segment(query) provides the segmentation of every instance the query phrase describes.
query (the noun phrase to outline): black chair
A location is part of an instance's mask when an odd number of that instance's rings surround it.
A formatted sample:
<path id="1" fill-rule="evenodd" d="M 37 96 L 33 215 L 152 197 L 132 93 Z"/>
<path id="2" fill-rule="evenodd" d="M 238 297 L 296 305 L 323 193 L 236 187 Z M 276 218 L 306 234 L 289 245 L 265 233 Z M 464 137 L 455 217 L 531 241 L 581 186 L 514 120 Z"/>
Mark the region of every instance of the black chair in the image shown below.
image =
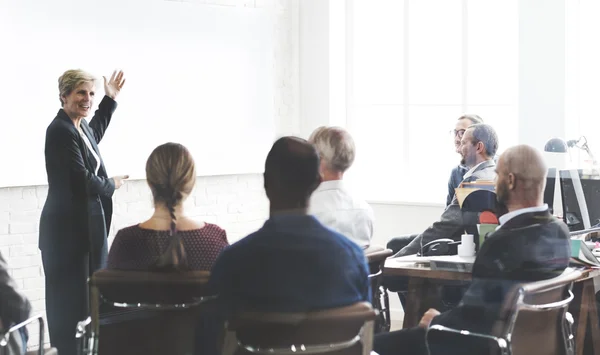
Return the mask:
<path id="1" fill-rule="evenodd" d="M 79 341 L 80 354 L 108 354 L 112 355 L 125 354 L 189 354 L 193 352 L 195 344 L 195 332 L 199 311 L 199 306 L 217 297 L 210 294 L 206 286 L 211 273 L 204 271 L 176 273 L 106 270 L 100 270 L 93 275 L 90 281 L 90 292 L 91 316 L 78 324 L 76 336 Z M 101 323 L 106 314 L 101 314 L 100 309 L 107 305 L 126 311 L 120 312 L 113 310 L 108 313 L 108 317 L 121 318 L 116 321 Z"/>
<path id="2" fill-rule="evenodd" d="M 21 352 L 22 342 L 20 334 L 17 334 L 19 330 L 37 320 L 39 325 L 39 346 L 38 350 L 34 350 L 27 352 L 27 355 L 54 355 L 58 354 L 56 348 L 44 348 L 44 333 L 45 329 L 44 324 L 44 320 L 42 315 L 37 315 L 11 327 L 5 331 L 0 331 L 0 355 L 16 355 Z"/>
<path id="3" fill-rule="evenodd" d="M 426 334 L 427 344 L 431 341 L 431 336 L 445 334 L 444 340 L 448 341 L 448 335 L 457 340 L 462 337 L 481 339 L 496 346 L 492 348 L 492 354 L 511 355 L 526 355 L 533 354 L 556 355 L 573 355 L 575 351 L 574 338 L 572 328 L 574 318 L 566 311 L 573 297 L 572 284 L 583 276 L 580 271 L 568 269 L 561 275 L 552 279 L 515 285 L 505 299 L 500 314 L 490 334 L 477 333 L 459 329 L 454 329 L 440 325 L 434 325 L 429 328 Z"/>
<path id="4" fill-rule="evenodd" d="M 229 320 L 222 355 L 229 355 L 255 354 L 262 355 L 289 355 L 297 353 L 308 354 L 349 355 L 370 355 L 373 341 L 373 322 L 376 318 L 377 313 L 368 302 L 360 302 L 349 306 L 312 312 L 294 313 L 246 312 Z"/>
<path id="5" fill-rule="evenodd" d="M 383 285 L 383 270 L 386 259 L 392 255 L 394 251 L 378 246 L 371 246 L 365 250 L 365 253 L 369 267 L 369 279 L 371 283 L 372 299 L 373 308 L 378 311 L 378 316 L 375 325 L 375 333 L 386 332 L 390 330 L 391 324 L 391 319 L 389 301 L 387 289 Z"/>

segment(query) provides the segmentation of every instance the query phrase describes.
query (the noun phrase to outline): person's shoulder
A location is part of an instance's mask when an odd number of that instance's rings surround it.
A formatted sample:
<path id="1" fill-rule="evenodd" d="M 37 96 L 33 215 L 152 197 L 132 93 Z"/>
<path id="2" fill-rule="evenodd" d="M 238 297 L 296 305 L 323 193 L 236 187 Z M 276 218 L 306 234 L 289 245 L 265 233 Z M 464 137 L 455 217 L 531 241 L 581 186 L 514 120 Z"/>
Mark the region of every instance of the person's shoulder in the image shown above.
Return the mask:
<path id="1" fill-rule="evenodd" d="M 226 234 L 226 230 L 222 228 L 219 225 L 211 223 L 205 222 L 203 227 L 198 229 L 200 231 L 206 233 L 217 234 L 221 235 L 222 234 Z"/>
<path id="2" fill-rule="evenodd" d="M 144 234 L 147 230 L 142 229 L 139 225 L 140 224 L 135 224 L 123 228 L 117 231 L 115 238 L 120 237 L 128 237 L 133 235 L 137 235 Z"/>
<path id="3" fill-rule="evenodd" d="M 360 255 L 364 254 L 362 248 L 355 242 L 349 238 L 338 232 L 328 228 L 323 227 L 329 235 L 328 240 L 333 248 L 342 248 L 351 253 L 356 255 Z"/>
<path id="4" fill-rule="evenodd" d="M 461 165 L 457 165 L 451 170 L 451 174 L 461 174 L 469 170 L 465 168 L 465 167 Z"/>
<path id="5" fill-rule="evenodd" d="M 559 219 L 554 216 L 549 217 L 551 218 L 550 223 L 552 227 L 556 229 L 559 236 L 565 238 L 570 239 L 570 231 L 566 223 Z"/>
<path id="6" fill-rule="evenodd" d="M 262 235 L 259 230 L 244 237 L 232 244 L 227 247 L 222 253 L 230 255 L 251 252 L 248 247 L 255 243 L 256 240 L 261 238 Z"/>
<path id="7" fill-rule="evenodd" d="M 49 137 L 50 135 L 55 136 L 71 136 L 74 132 L 74 126 L 70 125 L 70 123 L 62 119 L 58 116 L 56 116 L 47 127 L 46 133 Z"/>
<path id="8" fill-rule="evenodd" d="M 203 227 L 199 229 L 195 230 L 199 235 L 210 238 L 227 241 L 227 234 L 226 230 L 215 224 L 205 222 Z"/>

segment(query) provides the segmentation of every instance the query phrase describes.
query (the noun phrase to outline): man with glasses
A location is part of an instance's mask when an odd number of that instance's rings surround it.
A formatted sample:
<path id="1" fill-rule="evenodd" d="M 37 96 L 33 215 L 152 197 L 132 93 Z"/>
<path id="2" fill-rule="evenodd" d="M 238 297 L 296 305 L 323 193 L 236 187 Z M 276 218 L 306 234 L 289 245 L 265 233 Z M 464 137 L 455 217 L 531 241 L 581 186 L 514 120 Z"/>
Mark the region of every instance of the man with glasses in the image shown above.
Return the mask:
<path id="1" fill-rule="evenodd" d="M 450 131 L 454 138 L 454 144 L 456 153 L 460 154 L 460 150 L 461 140 L 467 128 L 474 124 L 483 123 L 483 119 L 479 116 L 474 114 L 466 114 L 461 116 L 460 116 L 456 122 L 454 130 Z M 448 193 L 446 201 L 446 207 L 450 206 L 455 194 L 455 189 L 462 181 L 465 174 L 469 169 L 465 164 L 465 160 L 461 158 L 460 164 L 455 167 L 451 172 L 448 182 Z M 413 234 L 393 238 L 387 243 L 387 248 L 392 250 L 394 254 L 398 252 L 418 236 L 418 234 Z"/>
<path id="2" fill-rule="evenodd" d="M 498 148 L 498 138 L 496 132 L 490 125 L 480 123 L 468 126 L 462 134 L 457 128 L 456 138 L 461 135 L 460 144 L 457 150 L 462 156 L 461 164 L 469 169 L 464 173 L 461 181 L 469 182 L 477 180 L 494 180 L 496 175 L 494 157 Z M 395 257 L 418 254 L 428 242 L 444 238 L 459 240 L 467 225 L 474 225 L 478 223 L 477 214 L 464 214 L 453 192 L 451 201 L 442 214 L 439 220 L 435 222 L 421 234 L 413 237 L 401 237 L 391 240 L 387 246 L 395 252 Z M 405 293 L 408 288 L 408 277 L 384 277 L 384 284 L 391 292 L 398 292 L 401 303 L 405 304 Z M 458 285 L 447 285 L 444 290 L 443 301 L 451 307 L 459 300 L 463 290 L 463 286 L 460 282 Z M 403 238 L 411 240 L 398 251 L 393 249 L 393 245 Z"/>
<path id="3" fill-rule="evenodd" d="M 494 158 L 498 148 L 498 138 L 494 129 L 489 125 L 481 123 L 469 126 L 462 136 L 460 150 L 462 161 L 469 169 L 463 176 L 463 182 L 470 182 L 478 180 L 494 180 L 496 176 Z M 464 230 L 465 225 L 469 225 L 471 221 L 467 221 L 461 210 L 455 195 L 450 204 L 442 214 L 439 220 L 414 239 L 406 246 L 399 251 L 395 256 L 401 256 L 415 254 L 420 251 L 424 245 L 432 241 L 442 238 L 460 239 L 460 235 Z"/>
<path id="4" fill-rule="evenodd" d="M 452 132 L 454 139 L 455 151 L 460 154 L 460 148 L 461 140 L 467 128 L 474 124 L 483 123 L 483 119 L 477 115 L 471 114 L 467 114 L 458 118 L 454 130 Z M 460 164 L 452 170 L 448 183 L 448 194 L 446 202 L 446 206 L 450 205 L 455 193 L 455 189 L 462 181 L 464 175 L 468 170 L 463 159 L 462 158 Z"/>

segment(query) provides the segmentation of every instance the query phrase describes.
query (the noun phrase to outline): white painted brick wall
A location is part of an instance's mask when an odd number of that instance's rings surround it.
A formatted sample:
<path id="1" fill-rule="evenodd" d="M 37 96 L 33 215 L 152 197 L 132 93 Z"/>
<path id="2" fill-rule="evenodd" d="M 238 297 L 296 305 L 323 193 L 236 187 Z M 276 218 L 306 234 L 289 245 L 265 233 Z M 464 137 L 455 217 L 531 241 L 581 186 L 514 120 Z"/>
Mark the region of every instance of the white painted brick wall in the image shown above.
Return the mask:
<path id="1" fill-rule="evenodd" d="M 32 304 L 34 314 L 45 312 L 44 278 L 40 254 L 37 248 L 39 218 L 48 190 L 47 186 L 0 188 L 0 252 L 6 258 L 10 268 L 9 272 L 15 280 L 19 289 L 26 295 Z M 206 222 L 218 224 L 227 231 L 229 242 L 233 243 L 261 226 L 268 215 L 268 205 L 262 184 L 262 177 L 258 174 L 244 175 L 199 177 L 193 195 L 185 202 L 188 214 Z M 188 0 L 191 2 L 213 6 L 242 6 L 268 9 L 273 14 L 274 64 L 274 108 L 277 131 L 281 134 L 292 134 L 298 132 L 299 93 L 298 72 L 298 0 Z M 151 196 L 145 181 L 131 181 L 115 193 L 113 223 L 109 236 L 109 244 L 117 230 L 148 218 L 152 212 Z M 36 348 L 38 332 L 36 324 L 30 327 L 30 348 Z"/>
<path id="2" fill-rule="evenodd" d="M 0 251 L 9 264 L 10 272 L 18 287 L 31 301 L 34 314 L 45 313 L 44 279 L 38 243 L 38 226 L 41 209 L 46 198 L 47 188 L 14 187 L 0 189 L 0 198 L 8 203 L 0 204 Z M 199 177 L 192 194 L 185 203 L 186 213 L 199 220 L 217 224 L 227 231 L 229 241 L 232 243 L 261 227 L 268 216 L 268 202 L 262 188 L 262 176 L 258 173 L 244 175 Z M 122 188 L 116 191 L 113 200 L 115 208 L 112 225 L 109 236 L 109 245 L 118 229 L 146 220 L 151 216 L 153 209 L 151 193 L 145 180 L 128 181 Z M 30 328 L 30 346 L 37 345 L 37 324 Z M 33 198 L 34 202 L 22 202 Z"/>

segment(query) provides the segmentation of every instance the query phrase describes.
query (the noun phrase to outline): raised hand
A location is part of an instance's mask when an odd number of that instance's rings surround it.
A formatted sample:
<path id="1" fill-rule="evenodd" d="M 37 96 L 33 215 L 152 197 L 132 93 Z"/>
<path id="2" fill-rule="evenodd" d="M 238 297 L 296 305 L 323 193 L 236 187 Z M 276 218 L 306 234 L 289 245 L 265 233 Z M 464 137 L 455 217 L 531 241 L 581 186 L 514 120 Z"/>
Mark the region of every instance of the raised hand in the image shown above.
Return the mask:
<path id="1" fill-rule="evenodd" d="M 106 95 L 115 100 L 124 84 L 125 84 L 125 80 L 123 72 L 121 70 L 117 71 L 115 70 L 110 78 L 107 82 L 107 78 L 103 75 L 104 83 L 104 90 Z"/>

